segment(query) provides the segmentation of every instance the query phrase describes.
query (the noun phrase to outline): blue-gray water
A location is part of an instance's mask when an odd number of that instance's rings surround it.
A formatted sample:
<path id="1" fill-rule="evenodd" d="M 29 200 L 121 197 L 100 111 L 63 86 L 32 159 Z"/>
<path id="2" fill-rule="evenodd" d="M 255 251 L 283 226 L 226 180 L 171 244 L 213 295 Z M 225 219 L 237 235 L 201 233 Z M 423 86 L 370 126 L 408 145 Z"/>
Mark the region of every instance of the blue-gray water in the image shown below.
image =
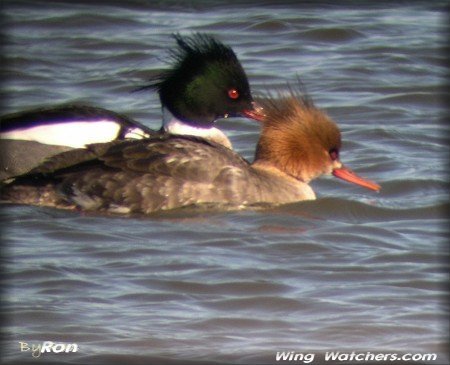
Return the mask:
<path id="1" fill-rule="evenodd" d="M 70 101 L 86 102 L 127 114 L 157 129 L 161 119 L 158 99 L 151 92 L 129 93 L 165 66 L 166 51 L 173 45 L 170 33 L 209 32 L 231 45 L 244 65 L 255 93 L 282 86 L 300 77 L 316 104 L 337 121 L 343 133 L 342 160 L 357 172 L 383 185 L 379 194 L 327 177 L 312 183 L 319 200 L 262 211 L 211 213 L 182 211 L 146 218 L 123 218 L 88 215 L 27 206 L 4 206 L 1 211 L 3 224 L 2 247 L 2 359 L 4 363 L 136 364 L 204 362 L 276 363 L 276 351 L 315 352 L 317 364 L 327 351 L 369 351 L 373 353 L 437 353 L 437 364 L 448 364 L 448 308 L 446 287 L 448 280 L 448 127 L 446 123 L 445 84 L 447 55 L 446 2 L 377 3 L 370 6 L 339 6 L 256 1 L 247 3 L 151 1 L 115 1 L 111 3 L 32 1 L 3 1 L 3 51 L 7 62 L 1 73 L 2 113 Z M 258 125 L 244 119 L 218 122 L 230 137 L 236 150 L 251 159 L 258 136 Z M 19 341 L 37 345 L 45 341 L 77 343 L 79 352 L 64 354 L 47 353 L 35 360 L 28 351 L 20 351 Z"/>

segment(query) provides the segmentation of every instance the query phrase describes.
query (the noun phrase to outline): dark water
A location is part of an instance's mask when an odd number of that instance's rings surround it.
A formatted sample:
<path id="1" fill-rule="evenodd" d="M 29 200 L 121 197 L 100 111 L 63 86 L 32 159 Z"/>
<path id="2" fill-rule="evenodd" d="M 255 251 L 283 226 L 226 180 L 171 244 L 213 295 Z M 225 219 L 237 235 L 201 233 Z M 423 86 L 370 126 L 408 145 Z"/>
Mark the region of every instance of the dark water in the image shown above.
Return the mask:
<path id="1" fill-rule="evenodd" d="M 159 102 L 152 93 L 129 93 L 165 65 L 166 50 L 173 44 L 170 33 L 210 32 L 234 48 L 246 69 L 254 91 L 261 92 L 301 78 L 315 102 L 339 123 L 345 140 L 341 158 L 357 172 L 383 185 L 381 193 L 373 193 L 327 177 L 312 183 L 319 197 L 318 201 L 293 204 L 268 211 L 215 212 L 210 214 L 182 210 L 146 218 L 117 218 L 85 215 L 35 207 L 2 207 L 3 324 L 2 361 L 9 364 L 38 363 L 140 364 L 204 362 L 276 363 L 276 351 L 315 352 L 318 364 L 327 351 L 437 354 L 437 364 L 448 364 L 448 308 L 446 287 L 448 280 L 448 127 L 446 123 L 445 84 L 447 55 L 446 2 L 379 3 L 369 6 L 341 6 L 272 2 L 250 3 L 136 1 L 93 4 L 89 2 L 4 1 L 2 9 L 6 64 L 1 73 L 3 113 L 68 101 L 83 101 L 124 113 L 156 128 L 160 122 Z M 259 131 L 257 125 L 243 119 L 219 122 L 239 152 L 251 159 Z M 45 341 L 77 343 L 79 352 L 63 354 L 47 353 L 35 360 L 30 352 L 20 351 L 20 342 L 37 345 Z"/>

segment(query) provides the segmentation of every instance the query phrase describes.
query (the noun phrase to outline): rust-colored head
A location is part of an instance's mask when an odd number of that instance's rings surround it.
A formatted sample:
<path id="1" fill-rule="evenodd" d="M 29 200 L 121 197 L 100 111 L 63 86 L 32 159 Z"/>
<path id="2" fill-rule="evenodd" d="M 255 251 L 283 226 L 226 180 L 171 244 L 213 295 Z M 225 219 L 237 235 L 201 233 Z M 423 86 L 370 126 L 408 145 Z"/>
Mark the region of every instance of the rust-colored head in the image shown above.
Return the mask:
<path id="1" fill-rule="evenodd" d="M 315 107 L 312 101 L 306 96 L 291 90 L 290 94 L 276 98 L 259 99 L 258 103 L 263 108 L 265 116 L 262 122 L 262 130 L 256 151 L 255 162 L 274 166 L 287 174 L 307 183 L 311 180 L 323 174 L 332 174 L 337 177 L 373 190 L 379 190 L 381 186 L 359 177 L 344 166 L 339 159 L 339 153 L 341 146 L 341 136 L 338 126 L 324 112 Z"/>

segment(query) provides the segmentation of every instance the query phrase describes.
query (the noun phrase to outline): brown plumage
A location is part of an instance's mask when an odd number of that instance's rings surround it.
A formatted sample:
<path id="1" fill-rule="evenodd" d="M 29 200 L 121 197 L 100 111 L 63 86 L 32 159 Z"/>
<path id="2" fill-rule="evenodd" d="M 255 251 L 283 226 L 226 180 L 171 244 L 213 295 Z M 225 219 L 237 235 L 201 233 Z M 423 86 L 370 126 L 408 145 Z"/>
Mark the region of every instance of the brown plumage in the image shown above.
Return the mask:
<path id="1" fill-rule="evenodd" d="M 341 146 L 341 139 L 340 132 L 336 124 L 322 111 L 316 108 L 311 100 L 304 96 L 291 91 L 291 95 L 287 97 L 263 99 L 259 102 L 266 112 L 266 117 L 256 151 L 255 161 L 259 164 L 263 163 L 272 165 L 301 181 L 308 182 L 322 174 L 331 173 L 329 150 L 339 150 Z"/>
<path id="2" fill-rule="evenodd" d="M 380 186 L 356 176 L 343 166 L 338 157 L 341 141 L 339 129 L 327 115 L 315 107 L 309 99 L 292 91 L 288 95 L 277 98 L 260 99 L 265 115 L 253 165 L 233 151 L 221 145 L 196 137 L 166 135 L 144 140 L 133 140 L 93 145 L 76 156 L 76 164 L 66 163 L 74 158 L 73 151 L 60 155 L 58 160 L 50 161 L 4 188 L 3 199 L 17 203 L 44 205 L 116 213 L 139 213 L 148 214 L 156 211 L 201 204 L 225 205 L 233 208 L 261 203 L 280 204 L 316 198 L 308 182 L 322 174 L 332 173 L 336 176 L 377 191 Z M 45 197 L 38 195 L 44 193 Z"/>

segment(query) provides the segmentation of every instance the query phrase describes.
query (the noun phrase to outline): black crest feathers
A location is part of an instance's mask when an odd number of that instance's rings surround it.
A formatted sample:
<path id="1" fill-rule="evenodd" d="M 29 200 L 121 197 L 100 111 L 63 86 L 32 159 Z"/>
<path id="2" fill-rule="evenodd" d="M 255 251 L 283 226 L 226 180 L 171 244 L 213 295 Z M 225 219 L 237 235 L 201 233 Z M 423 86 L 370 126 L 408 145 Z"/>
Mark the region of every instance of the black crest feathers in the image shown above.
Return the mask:
<path id="1" fill-rule="evenodd" d="M 178 33 L 172 35 L 177 44 L 176 48 L 170 50 L 169 55 L 171 67 L 167 70 L 162 72 L 149 80 L 149 84 L 142 86 L 134 91 L 139 91 L 147 89 L 155 89 L 160 91 L 164 84 L 170 84 L 174 78 L 181 79 L 186 75 L 194 76 L 199 73 L 209 64 L 216 62 L 224 64 L 241 66 L 233 50 L 216 39 L 212 36 L 207 34 L 198 33 L 188 36 L 183 36 Z"/>

